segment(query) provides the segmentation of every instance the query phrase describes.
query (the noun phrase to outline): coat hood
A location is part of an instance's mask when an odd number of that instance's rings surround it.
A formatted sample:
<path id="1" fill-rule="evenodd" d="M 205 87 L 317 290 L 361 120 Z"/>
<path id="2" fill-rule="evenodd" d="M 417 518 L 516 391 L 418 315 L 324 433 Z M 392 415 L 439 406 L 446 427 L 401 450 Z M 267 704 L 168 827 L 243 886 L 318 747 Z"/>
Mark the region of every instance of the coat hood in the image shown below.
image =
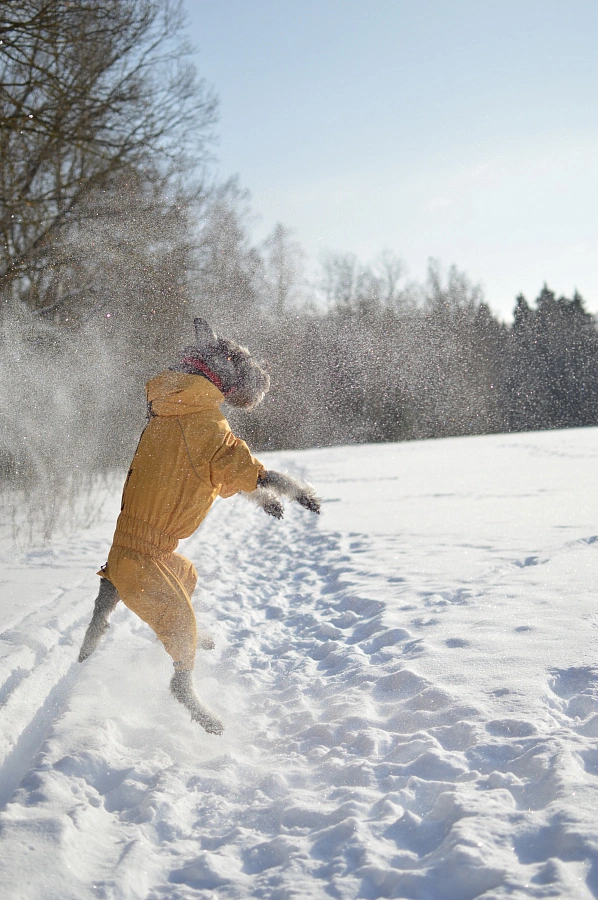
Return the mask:
<path id="1" fill-rule="evenodd" d="M 167 370 L 149 381 L 146 386 L 147 399 L 151 406 L 152 414 L 160 416 L 179 416 L 195 413 L 203 409 L 218 407 L 225 399 L 221 391 L 207 379 L 199 375 L 191 375 Z"/>

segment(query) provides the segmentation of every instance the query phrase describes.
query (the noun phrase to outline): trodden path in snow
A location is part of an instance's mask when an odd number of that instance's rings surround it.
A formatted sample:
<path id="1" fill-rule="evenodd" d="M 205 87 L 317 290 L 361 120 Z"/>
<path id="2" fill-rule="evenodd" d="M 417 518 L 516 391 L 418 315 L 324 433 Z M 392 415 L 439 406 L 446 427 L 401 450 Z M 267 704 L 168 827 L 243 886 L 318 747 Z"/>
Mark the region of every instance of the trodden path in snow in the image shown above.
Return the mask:
<path id="1" fill-rule="evenodd" d="M 199 655 L 196 677 L 199 692 L 226 723 L 222 739 L 204 734 L 168 695 L 170 662 L 145 625 L 121 607 L 101 648 L 82 666 L 74 661 L 98 584 L 92 568 L 103 561 L 108 541 L 89 538 L 79 548 L 26 559 L 22 577 L 39 598 L 8 617 L 0 641 L 0 789 L 0 881 L 7 896 L 23 898 L 235 898 L 390 897 L 438 900 L 514 897 L 598 897 L 598 669 L 593 666 L 597 620 L 593 591 L 597 539 L 589 525 L 596 488 L 578 482 L 597 463 L 598 433 L 584 432 L 281 454 L 282 463 L 311 476 L 329 504 L 320 521 L 296 508 L 278 524 L 238 499 L 217 504 L 204 526 L 183 548 L 200 570 L 199 621 L 216 638 L 217 650 Z"/>

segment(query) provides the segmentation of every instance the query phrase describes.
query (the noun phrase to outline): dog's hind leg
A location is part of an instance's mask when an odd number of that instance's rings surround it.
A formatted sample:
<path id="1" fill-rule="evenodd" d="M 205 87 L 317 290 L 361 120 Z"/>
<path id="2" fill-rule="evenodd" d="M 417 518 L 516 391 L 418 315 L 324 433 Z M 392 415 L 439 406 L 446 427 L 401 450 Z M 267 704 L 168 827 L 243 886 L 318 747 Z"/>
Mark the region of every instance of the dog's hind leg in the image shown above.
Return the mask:
<path id="1" fill-rule="evenodd" d="M 224 727 L 214 714 L 201 704 L 196 694 L 193 683 L 193 674 L 191 670 L 176 669 L 170 683 L 170 690 L 173 695 L 189 712 L 193 721 L 197 722 L 209 733 L 217 735 L 222 734 Z"/>
<path id="2" fill-rule="evenodd" d="M 82 662 L 92 654 L 109 626 L 108 619 L 120 599 L 115 587 L 108 579 L 102 578 L 91 621 L 87 629 L 79 654 L 78 661 Z"/>

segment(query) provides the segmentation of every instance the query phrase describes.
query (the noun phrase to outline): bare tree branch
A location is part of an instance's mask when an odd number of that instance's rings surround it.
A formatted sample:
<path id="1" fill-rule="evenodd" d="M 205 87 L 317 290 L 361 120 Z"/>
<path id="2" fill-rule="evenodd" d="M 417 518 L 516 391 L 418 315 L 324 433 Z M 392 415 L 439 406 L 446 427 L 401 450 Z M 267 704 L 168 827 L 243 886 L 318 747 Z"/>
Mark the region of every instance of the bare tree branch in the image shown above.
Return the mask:
<path id="1" fill-rule="evenodd" d="M 48 268 L 48 256 L 76 221 L 80 209 L 101 186 L 111 184 L 118 174 L 135 170 L 147 180 L 166 184 L 207 159 L 207 150 L 216 113 L 216 99 L 189 62 L 190 49 L 183 37 L 184 20 L 180 0 L 79 0 L 74 4 L 61 0 L 3 0 L 0 27 L 0 298 L 6 303 L 16 295 L 26 302 L 40 292 L 31 288 Z"/>

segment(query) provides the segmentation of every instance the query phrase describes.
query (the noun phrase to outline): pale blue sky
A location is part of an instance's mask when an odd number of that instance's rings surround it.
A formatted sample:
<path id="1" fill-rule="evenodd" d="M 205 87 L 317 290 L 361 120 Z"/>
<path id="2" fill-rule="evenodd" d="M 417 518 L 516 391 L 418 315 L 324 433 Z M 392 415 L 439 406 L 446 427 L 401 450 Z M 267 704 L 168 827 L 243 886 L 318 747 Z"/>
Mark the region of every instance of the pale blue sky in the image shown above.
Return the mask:
<path id="1" fill-rule="evenodd" d="M 569 295 L 578 288 L 592 311 L 598 311 L 598 0 L 274 0 L 185 0 L 199 72 L 213 85 L 221 100 L 217 169 L 223 177 L 238 173 L 260 218 L 254 235 L 261 238 L 278 220 L 292 228 L 312 259 L 328 251 L 351 251 L 368 261 L 387 247 L 404 259 L 411 278 L 422 279 L 430 255 L 448 266 L 454 263 L 483 285 L 491 307 L 509 317 L 518 291 L 533 300 L 546 280 L 555 291 Z"/>

